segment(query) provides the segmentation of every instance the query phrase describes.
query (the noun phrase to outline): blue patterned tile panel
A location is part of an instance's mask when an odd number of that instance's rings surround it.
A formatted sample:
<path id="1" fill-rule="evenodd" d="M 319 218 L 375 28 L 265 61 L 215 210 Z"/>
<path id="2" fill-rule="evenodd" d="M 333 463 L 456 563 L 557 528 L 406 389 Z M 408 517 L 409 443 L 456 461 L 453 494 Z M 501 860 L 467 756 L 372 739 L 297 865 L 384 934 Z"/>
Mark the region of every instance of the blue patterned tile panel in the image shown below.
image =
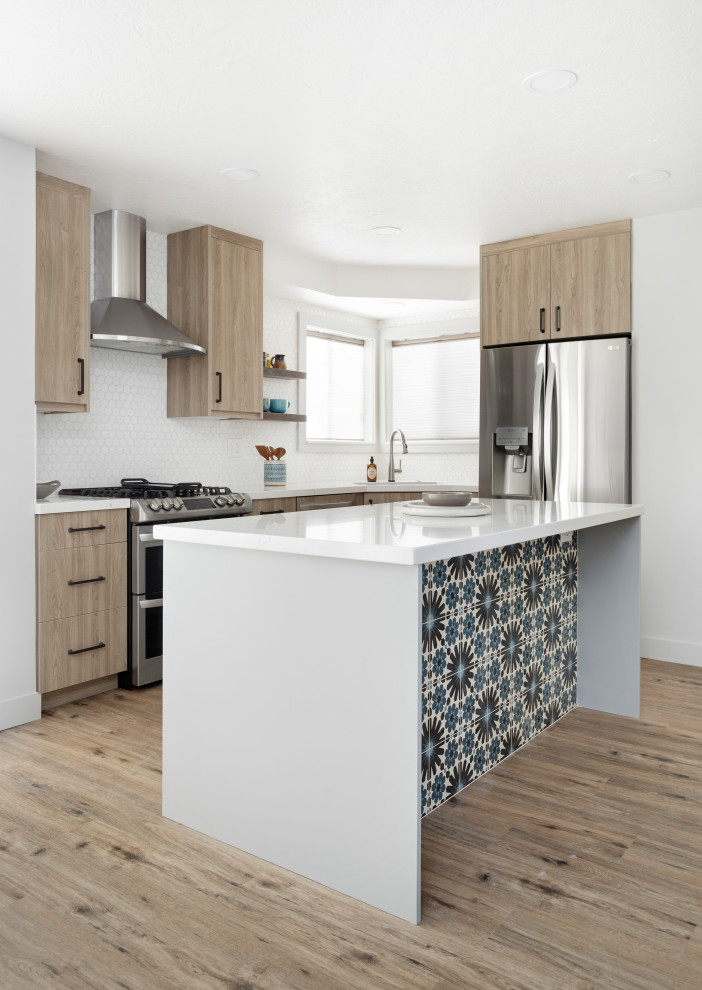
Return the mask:
<path id="1" fill-rule="evenodd" d="M 570 533 L 425 564 L 422 569 L 422 816 L 426 815 L 519 748 L 575 706 L 577 674 L 577 533 Z"/>

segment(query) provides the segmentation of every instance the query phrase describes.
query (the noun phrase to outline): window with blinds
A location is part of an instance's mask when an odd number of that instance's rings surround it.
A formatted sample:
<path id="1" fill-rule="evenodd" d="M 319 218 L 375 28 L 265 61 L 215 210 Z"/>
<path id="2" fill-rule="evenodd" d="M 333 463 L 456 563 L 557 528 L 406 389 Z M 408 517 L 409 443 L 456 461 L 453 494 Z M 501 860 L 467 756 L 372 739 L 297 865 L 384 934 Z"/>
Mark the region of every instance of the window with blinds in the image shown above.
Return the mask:
<path id="1" fill-rule="evenodd" d="M 365 340 L 357 337 L 333 334 L 321 328 L 308 327 L 306 335 L 307 395 L 306 410 L 307 417 L 306 436 L 308 441 L 328 441 L 363 442 L 365 438 Z"/>
<path id="2" fill-rule="evenodd" d="M 392 429 L 402 428 L 408 441 L 461 441 L 477 439 L 479 434 L 479 401 L 480 355 L 479 334 L 461 334 L 427 338 L 418 338 L 392 341 L 391 353 L 392 395 Z"/>

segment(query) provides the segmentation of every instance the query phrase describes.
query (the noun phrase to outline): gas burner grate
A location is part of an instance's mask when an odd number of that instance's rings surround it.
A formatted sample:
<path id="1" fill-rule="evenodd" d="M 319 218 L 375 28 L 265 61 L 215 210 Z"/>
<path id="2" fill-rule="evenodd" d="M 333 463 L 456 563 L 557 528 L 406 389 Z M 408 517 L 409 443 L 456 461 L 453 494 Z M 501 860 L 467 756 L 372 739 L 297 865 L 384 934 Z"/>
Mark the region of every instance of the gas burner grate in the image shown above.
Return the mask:
<path id="1" fill-rule="evenodd" d="M 145 479 L 123 478 L 119 486 L 103 486 L 80 488 L 64 488 L 59 491 L 58 495 L 78 497 L 145 499 L 226 495 L 231 493 L 231 489 L 224 486 L 204 486 L 198 482 L 175 483 L 177 484 L 152 482 Z"/>

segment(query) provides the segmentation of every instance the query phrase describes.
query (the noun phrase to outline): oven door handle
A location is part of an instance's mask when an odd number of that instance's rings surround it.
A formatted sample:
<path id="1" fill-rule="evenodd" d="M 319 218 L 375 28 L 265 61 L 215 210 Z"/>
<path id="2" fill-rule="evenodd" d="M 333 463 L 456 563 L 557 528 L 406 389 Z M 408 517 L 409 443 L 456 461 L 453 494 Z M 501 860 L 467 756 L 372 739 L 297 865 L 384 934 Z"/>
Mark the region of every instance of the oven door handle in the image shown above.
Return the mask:
<path id="1" fill-rule="evenodd" d="M 163 605 L 163 599 L 140 600 L 139 604 L 139 609 L 147 609 L 159 607 Z"/>
<path id="2" fill-rule="evenodd" d="M 162 543 L 163 539 L 154 537 L 152 533 L 139 533 L 139 539 L 143 544 L 149 544 Z"/>

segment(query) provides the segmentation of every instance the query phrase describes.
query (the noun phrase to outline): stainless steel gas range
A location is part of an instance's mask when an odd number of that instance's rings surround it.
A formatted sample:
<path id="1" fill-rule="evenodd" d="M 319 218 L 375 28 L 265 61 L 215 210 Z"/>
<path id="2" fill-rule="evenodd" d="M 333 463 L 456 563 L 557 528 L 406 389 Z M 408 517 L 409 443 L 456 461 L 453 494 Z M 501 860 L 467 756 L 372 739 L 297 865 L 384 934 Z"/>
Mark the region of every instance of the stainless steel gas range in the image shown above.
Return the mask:
<path id="1" fill-rule="evenodd" d="M 199 483 L 158 484 L 138 478 L 122 480 L 119 486 L 94 488 L 62 489 L 58 495 L 97 498 L 129 498 L 131 502 L 129 513 L 130 529 L 128 544 L 128 622 L 128 669 L 120 678 L 120 687 L 135 688 L 161 680 L 163 675 L 163 542 L 154 537 L 153 526 L 205 519 L 244 515 L 253 510 L 249 494 L 233 492 L 227 487 L 204 486 Z"/>

